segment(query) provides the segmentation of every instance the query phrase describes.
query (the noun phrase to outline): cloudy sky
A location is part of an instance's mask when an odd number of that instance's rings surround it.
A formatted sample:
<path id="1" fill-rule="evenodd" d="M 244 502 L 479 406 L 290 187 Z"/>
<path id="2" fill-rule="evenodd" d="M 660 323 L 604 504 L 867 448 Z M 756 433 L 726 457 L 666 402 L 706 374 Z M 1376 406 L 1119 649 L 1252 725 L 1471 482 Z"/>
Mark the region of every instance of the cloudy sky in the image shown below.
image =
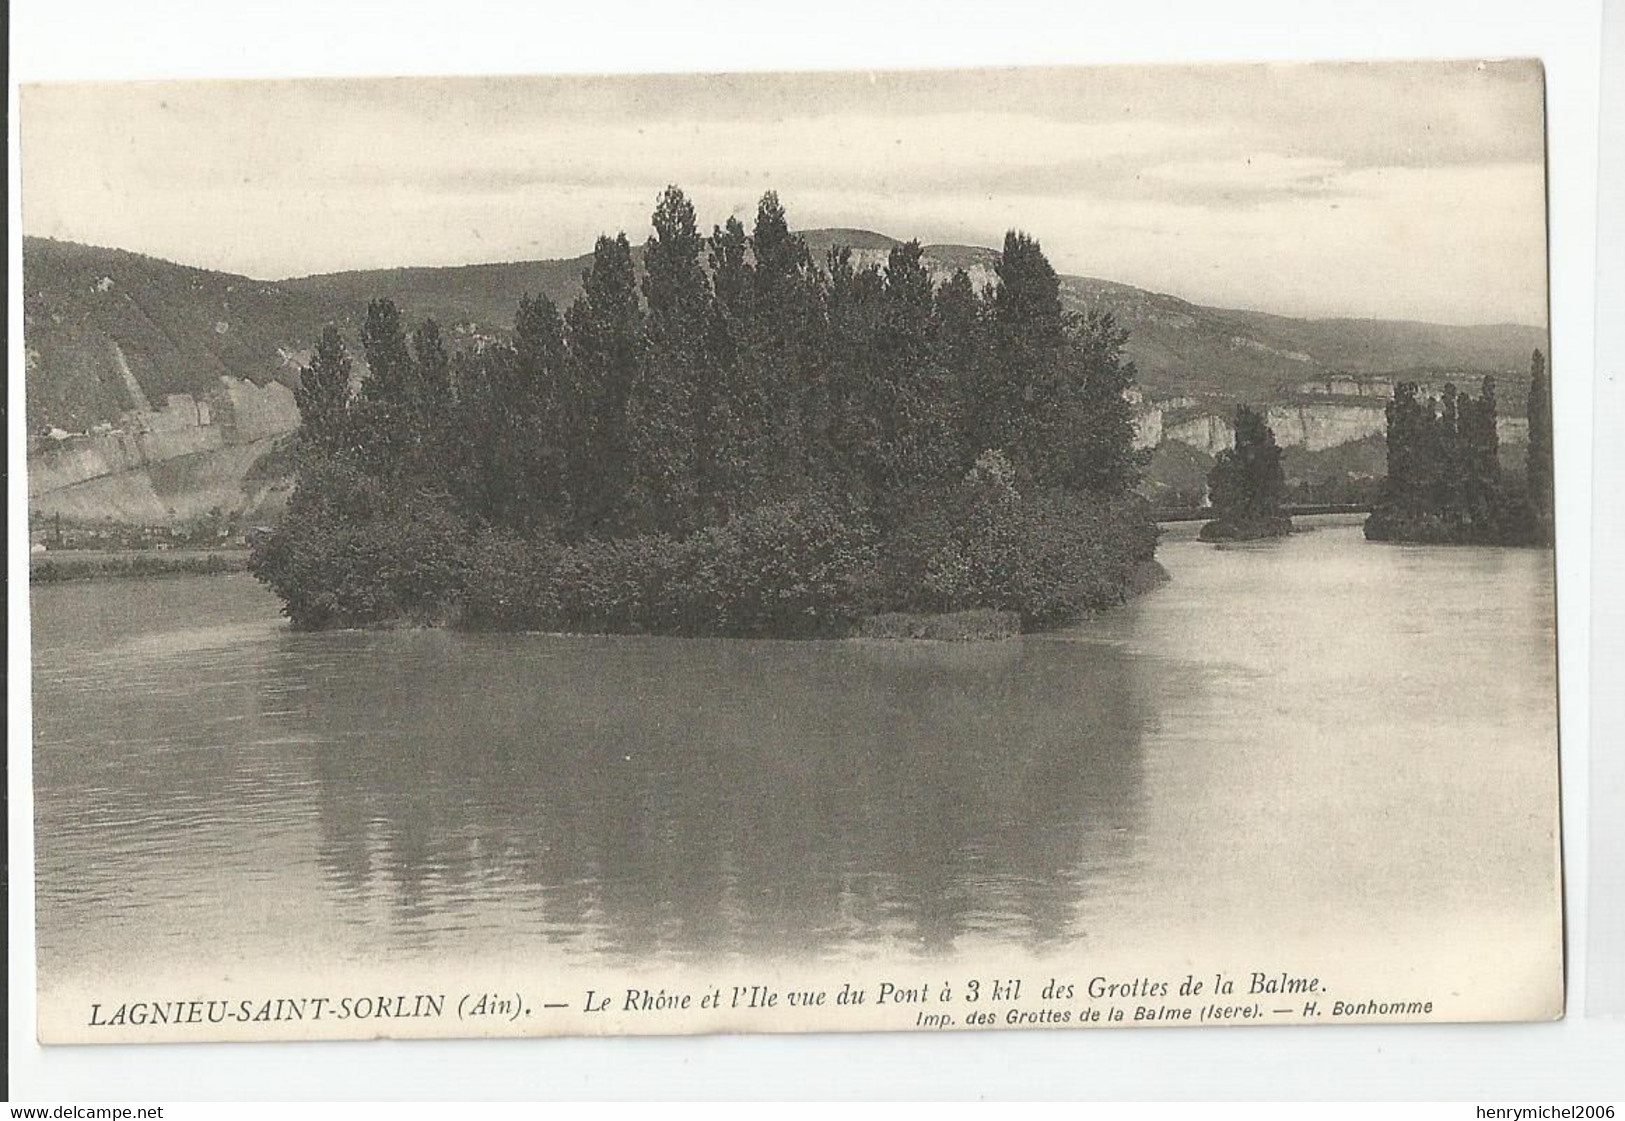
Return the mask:
<path id="1" fill-rule="evenodd" d="M 769 76 L 48 85 L 24 88 L 21 110 L 24 232 L 110 246 L 268 279 L 350 268 L 465 263 L 579 255 L 605 229 L 643 238 L 656 194 L 670 181 L 689 191 L 707 228 L 734 213 L 748 220 L 762 191 L 777 189 L 797 227 L 858 226 L 905 238 L 996 246 L 1011 225 L 1034 232 L 1060 271 L 1119 280 L 1208 303 L 1296 314 L 1398 317 L 1461 323 L 1546 323 L 1543 106 L 1540 70 L 1529 62 L 822 74 Z"/>

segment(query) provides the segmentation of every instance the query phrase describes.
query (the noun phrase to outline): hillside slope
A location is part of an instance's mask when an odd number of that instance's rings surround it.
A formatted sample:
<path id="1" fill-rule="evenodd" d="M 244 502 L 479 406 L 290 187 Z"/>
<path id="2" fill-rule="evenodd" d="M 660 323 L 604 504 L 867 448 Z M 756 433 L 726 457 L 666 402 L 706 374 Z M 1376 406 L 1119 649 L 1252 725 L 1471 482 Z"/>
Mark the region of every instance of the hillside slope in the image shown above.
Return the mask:
<path id="1" fill-rule="evenodd" d="M 262 383 L 275 379 L 290 385 L 297 379 L 296 350 L 310 345 L 321 325 L 330 320 L 350 322 L 340 308 L 277 284 L 181 265 L 128 252 L 25 237 L 23 254 L 27 421 L 31 432 L 49 425 L 78 432 L 100 422 L 114 422 L 125 411 L 161 407 L 167 394 L 206 395 L 223 374 Z"/>
<path id="2" fill-rule="evenodd" d="M 1261 401 L 1276 395 L 1282 385 L 1320 378 L 1336 371 L 1367 373 L 1417 369 L 1443 369 L 1516 375 L 1527 369 L 1530 351 L 1546 345 L 1542 329 L 1520 325 L 1452 326 L 1405 321 L 1362 319 L 1302 319 L 1241 310 L 1217 308 L 1099 278 L 1062 276 L 1063 302 L 1071 311 L 1109 310 L 1130 330 L 1129 353 L 1138 366 L 1141 385 L 1153 396 L 1187 395 Z M 504 334 L 521 295 L 542 291 L 562 307 L 574 299 L 591 255 L 571 259 L 433 269 L 421 268 L 326 274 L 282 283 L 298 291 L 317 294 L 356 315 L 374 295 L 391 294 L 412 319 L 431 316 L 468 334 Z M 823 264 L 830 247 L 848 245 L 858 266 L 882 264 L 896 239 L 864 229 L 815 229 L 801 232 L 816 262 Z M 963 267 L 978 288 L 994 282 L 998 252 L 981 246 L 927 245 L 924 263 L 938 281 Z M 634 265 L 641 267 L 642 245 L 633 247 Z"/>
<path id="3" fill-rule="evenodd" d="M 273 378 L 292 385 L 300 361 L 324 323 L 336 322 L 353 343 L 368 300 L 393 297 L 411 322 L 430 316 L 440 321 L 452 346 L 507 334 L 519 299 L 543 291 L 562 307 L 574 299 L 591 255 L 561 260 L 344 272 L 271 282 L 183 266 L 127 252 L 27 237 L 24 248 L 27 415 L 31 432 L 50 424 L 74 432 L 177 393 L 203 394 L 222 373 L 261 384 Z M 1334 371 L 1374 372 L 1426 368 L 1522 375 L 1532 348 L 1545 345 L 1543 330 L 1509 325 L 1459 327 L 1386 320 L 1303 319 L 1210 307 L 1098 278 L 1063 276 L 1063 300 L 1071 311 L 1110 310 L 1130 332 L 1129 350 L 1147 394 L 1261 401 L 1278 395 L 1282 386 L 1325 376 Z M 926 246 L 926 264 L 939 280 L 964 267 L 979 287 L 994 281 L 998 253 L 980 246 Z M 851 245 L 858 264 L 882 263 L 895 240 L 868 230 L 806 230 L 803 235 L 820 264 L 833 244 Z M 634 263 L 641 265 L 642 245 L 634 247 Z"/>
<path id="4" fill-rule="evenodd" d="M 582 275 L 592 263 L 591 253 L 572 258 L 441 267 L 413 267 L 320 274 L 278 282 L 281 287 L 343 310 L 349 319 L 359 319 L 370 300 L 386 294 L 401 307 L 410 322 L 432 316 L 452 338 L 501 336 L 508 330 L 521 297 L 542 293 L 563 309 L 580 294 Z M 830 247 L 839 244 L 853 248 L 860 263 L 883 262 L 887 251 L 899 242 L 883 235 L 856 229 L 803 230 L 802 234 L 816 262 L 822 264 Z M 641 277 L 645 245 L 641 243 L 632 245 L 633 265 Z M 977 251 L 995 257 L 991 250 Z"/>
<path id="5" fill-rule="evenodd" d="M 580 292 L 582 275 L 591 263 L 591 254 L 568 259 L 440 267 L 416 267 L 323 274 L 280 282 L 281 286 L 334 310 L 348 321 L 360 321 L 370 300 L 386 295 L 398 304 L 410 323 L 433 317 L 440 324 L 454 348 L 459 337 L 503 335 L 509 328 L 521 297 L 543 293 L 564 309 Z M 634 248 L 634 263 L 641 271 L 642 245 Z"/>
<path id="6" fill-rule="evenodd" d="M 1544 332 L 1519 324 L 1458 326 L 1409 321 L 1341 318 L 1299 319 L 1249 311 L 1212 309 L 1217 316 L 1234 322 L 1244 330 L 1292 339 L 1320 364 L 1331 369 L 1360 373 L 1454 368 L 1527 370 L 1531 350 L 1545 345 Z"/>
<path id="7" fill-rule="evenodd" d="M 574 299 L 591 257 L 442 268 L 407 268 L 338 273 L 272 282 L 184 266 L 123 251 L 27 237 L 24 243 L 26 384 L 31 511 L 76 521 L 183 524 L 219 512 L 240 519 L 273 517 L 287 490 L 285 457 L 278 458 L 298 420 L 289 387 L 323 324 L 336 323 L 348 338 L 360 369 L 358 328 L 370 299 L 395 298 L 410 323 L 431 316 L 440 321 L 453 349 L 506 335 L 521 296 L 542 291 L 563 307 Z M 1147 399 L 1140 422 L 1145 446 L 1176 440 L 1202 449 L 1224 441 L 1230 400 L 1267 404 L 1283 425 L 1281 439 L 1311 447 L 1367 435 L 1382 423 L 1380 401 L 1311 403 L 1294 400 L 1295 386 L 1339 371 L 1446 370 L 1464 382 L 1487 370 L 1520 379 L 1543 332 L 1520 326 L 1458 327 L 1371 320 L 1307 320 L 1211 307 L 1105 280 L 1063 276 L 1063 302 L 1072 311 L 1110 310 L 1130 332 L 1128 347 Z M 938 281 L 963 268 L 979 289 L 995 282 L 998 253 L 982 246 L 934 245 L 925 248 L 925 264 Z M 829 229 L 802 233 L 819 264 L 834 246 L 850 246 L 857 266 L 882 265 L 896 240 L 869 230 Z M 634 265 L 641 268 L 642 245 L 633 247 Z"/>

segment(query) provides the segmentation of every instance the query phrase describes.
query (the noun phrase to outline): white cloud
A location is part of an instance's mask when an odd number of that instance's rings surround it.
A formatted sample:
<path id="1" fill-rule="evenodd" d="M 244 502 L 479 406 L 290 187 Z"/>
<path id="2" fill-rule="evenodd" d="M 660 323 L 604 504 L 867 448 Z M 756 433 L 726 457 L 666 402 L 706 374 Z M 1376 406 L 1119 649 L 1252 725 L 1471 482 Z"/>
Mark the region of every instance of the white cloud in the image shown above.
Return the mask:
<path id="1" fill-rule="evenodd" d="M 656 193 L 671 181 L 690 191 L 705 227 L 735 212 L 747 218 L 764 189 L 777 189 L 798 226 L 860 225 L 898 236 L 995 244 L 1010 225 L 1036 233 L 1059 268 L 1172 291 L 1194 299 L 1290 312 L 1538 322 L 1545 320 L 1544 194 L 1541 164 L 1503 154 L 1527 149 L 1528 102 L 1538 111 L 1539 81 L 1485 83 L 1476 70 L 1421 70 L 1399 83 L 1360 68 L 1260 70 L 1148 70 L 1135 77 L 1039 80 L 913 79 L 910 98 L 864 97 L 850 81 L 820 100 L 814 79 L 752 79 L 725 98 L 703 85 L 674 85 L 670 103 L 648 100 L 655 86 L 573 86 L 562 82 L 81 86 L 26 89 L 22 107 L 23 221 L 28 232 L 130 248 L 192 263 L 270 277 L 347 268 L 578 255 L 605 229 L 643 237 Z M 683 89 L 706 104 L 683 112 Z"/>
<path id="2" fill-rule="evenodd" d="M 1326 186 L 1345 166 L 1342 161 L 1326 157 L 1290 156 L 1269 152 L 1233 154 L 1222 159 L 1178 161 L 1149 167 L 1142 173 L 1145 178 L 1221 192 L 1238 188 L 1260 191 L 1273 191 Z"/>

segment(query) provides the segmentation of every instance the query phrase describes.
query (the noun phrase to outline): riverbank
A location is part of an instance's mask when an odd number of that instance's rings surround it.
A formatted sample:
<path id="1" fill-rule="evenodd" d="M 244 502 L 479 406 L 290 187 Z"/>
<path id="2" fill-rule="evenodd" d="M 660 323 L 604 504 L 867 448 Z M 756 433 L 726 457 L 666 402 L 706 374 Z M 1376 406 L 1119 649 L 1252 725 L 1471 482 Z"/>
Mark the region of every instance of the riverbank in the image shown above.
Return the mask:
<path id="1" fill-rule="evenodd" d="M 34 555 L 30 558 L 30 584 L 175 576 L 212 576 L 247 571 L 249 554 L 246 550 L 189 550 L 153 551 L 76 550 Z M 1025 633 L 1020 614 L 1012 611 L 978 608 L 951 612 L 882 612 L 855 620 L 845 634 L 828 636 L 886 641 L 974 642 L 1007 640 Z M 1119 602 L 1085 611 L 1076 619 L 1059 622 L 1051 629 L 1073 625 L 1080 620 L 1129 602 L 1169 582 L 1167 570 L 1155 559 L 1138 564 L 1124 584 Z M 376 622 L 362 629 L 377 630 L 441 628 L 485 630 L 445 612 L 434 614 L 403 615 Z"/>
<path id="2" fill-rule="evenodd" d="M 1020 616 L 1015 612 L 986 609 L 973 609 L 959 612 L 935 614 L 888 612 L 866 617 L 853 624 L 850 637 L 869 640 L 914 640 L 956 642 L 1002 640 L 1018 637 L 1022 632 Z"/>
<path id="3" fill-rule="evenodd" d="M 960 611 L 937 613 L 885 612 L 861 618 L 853 624 L 848 638 L 907 641 L 912 640 L 947 642 L 998 641 L 1018 637 L 1026 630 L 1019 612 L 978 608 Z M 1043 629 L 1058 629 L 1073 625 L 1092 615 L 1123 605 L 1167 583 L 1170 577 L 1166 569 L 1153 558 L 1137 565 L 1123 586 L 1121 599 L 1116 603 L 1086 611 L 1076 618 Z"/>
<path id="4" fill-rule="evenodd" d="M 1293 522 L 1289 516 L 1237 520 L 1217 518 L 1204 524 L 1198 536 L 1200 540 L 1208 542 L 1227 542 L 1250 541 L 1286 536 L 1293 532 Z"/>
<path id="5" fill-rule="evenodd" d="M 141 551 L 69 550 L 30 555 L 29 584 L 55 583 L 64 581 L 184 575 L 214 575 L 247 571 L 249 554 L 246 549 L 187 549 L 183 550 Z"/>

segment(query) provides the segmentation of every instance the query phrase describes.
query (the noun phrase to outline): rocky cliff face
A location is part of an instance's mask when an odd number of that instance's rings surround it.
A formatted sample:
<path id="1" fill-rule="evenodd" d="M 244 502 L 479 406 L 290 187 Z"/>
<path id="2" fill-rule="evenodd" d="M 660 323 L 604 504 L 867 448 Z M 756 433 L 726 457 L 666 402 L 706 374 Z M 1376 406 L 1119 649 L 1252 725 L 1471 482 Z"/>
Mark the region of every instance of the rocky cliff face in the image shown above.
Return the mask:
<path id="1" fill-rule="evenodd" d="M 278 449 L 274 439 L 231 446 L 89 478 L 79 484 L 30 497 L 30 513 L 47 518 L 59 516 L 70 524 L 113 524 L 139 526 L 184 526 L 219 513 L 251 523 L 270 523 L 279 518 L 293 484 L 287 474 L 264 474 L 259 466 Z"/>
<path id="2" fill-rule="evenodd" d="M 1233 447 L 1235 438 L 1235 429 L 1228 416 L 1212 412 L 1203 412 L 1193 416 L 1187 416 L 1172 422 L 1165 422 L 1163 429 L 1164 440 L 1183 444 L 1210 455 L 1215 455 L 1223 449 Z"/>
<path id="3" fill-rule="evenodd" d="M 1275 435 L 1278 446 L 1317 452 L 1353 443 L 1372 436 L 1383 436 L 1386 431 L 1385 402 L 1365 395 L 1345 400 L 1271 405 L 1266 408 L 1266 421 Z M 1160 423 L 1161 439 L 1181 443 L 1210 455 L 1233 446 L 1235 433 L 1227 410 L 1212 408 L 1177 411 L 1177 419 L 1169 422 L 1153 405 L 1141 411 L 1141 446 L 1155 446 L 1162 441 L 1143 443 Z M 1514 447 L 1528 444 L 1528 419 L 1518 416 L 1499 416 L 1496 429 L 1501 443 Z"/>
<path id="4" fill-rule="evenodd" d="M 169 394 L 162 408 L 127 410 L 115 424 L 102 423 L 85 433 L 36 436 L 30 440 L 28 463 L 30 512 L 77 521 L 110 521 L 148 525 L 182 524 L 216 511 L 243 515 L 273 503 L 288 487 L 286 478 L 260 477 L 254 467 L 299 425 L 293 391 L 275 381 L 262 386 L 222 375 L 213 391 L 201 398 L 188 394 Z"/>
<path id="5" fill-rule="evenodd" d="M 1153 449 L 1160 445 L 1165 438 L 1164 419 L 1164 410 L 1162 405 L 1135 401 L 1135 430 L 1134 447 L 1138 450 Z"/>
<path id="6" fill-rule="evenodd" d="M 1303 447 L 1310 451 L 1321 451 L 1387 431 L 1385 411 L 1382 403 L 1329 403 L 1273 405 L 1266 410 L 1266 421 L 1274 432 L 1279 447 Z"/>

